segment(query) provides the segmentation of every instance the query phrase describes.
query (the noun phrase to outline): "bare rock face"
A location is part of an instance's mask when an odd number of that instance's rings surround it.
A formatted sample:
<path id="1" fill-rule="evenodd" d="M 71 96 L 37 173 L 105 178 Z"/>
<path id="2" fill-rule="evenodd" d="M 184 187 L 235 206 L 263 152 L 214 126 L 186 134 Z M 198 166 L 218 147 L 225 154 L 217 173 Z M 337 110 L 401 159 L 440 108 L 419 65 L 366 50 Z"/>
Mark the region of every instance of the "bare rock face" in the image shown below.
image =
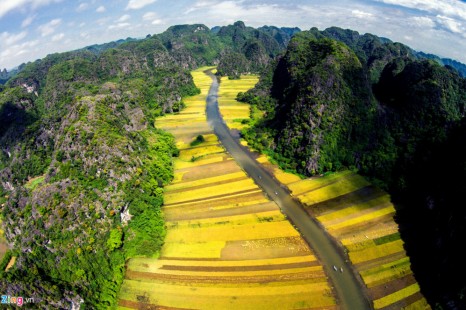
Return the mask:
<path id="1" fill-rule="evenodd" d="M 127 225 L 128 221 L 130 221 L 132 217 L 132 216 L 129 212 L 129 210 L 128 205 L 125 205 L 122 209 L 120 213 L 120 219 L 122 223 L 123 226 Z"/>

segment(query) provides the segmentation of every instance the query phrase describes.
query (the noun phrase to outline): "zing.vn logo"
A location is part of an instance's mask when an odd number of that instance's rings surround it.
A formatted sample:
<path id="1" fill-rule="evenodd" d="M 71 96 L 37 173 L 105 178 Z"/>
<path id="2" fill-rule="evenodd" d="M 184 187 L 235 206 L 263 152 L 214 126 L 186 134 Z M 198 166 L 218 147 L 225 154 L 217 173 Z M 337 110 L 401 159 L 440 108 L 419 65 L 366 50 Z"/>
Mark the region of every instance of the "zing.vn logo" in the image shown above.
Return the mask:
<path id="1" fill-rule="evenodd" d="M 24 299 L 23 297 L 18 297 L 6 295 L 2 295 L 0 304 L 11 304 L 19 306 L 22 306 L 24 302 L 25 303 L 29 303 L 34 302 L 33 298 L 28 298 Z"/>

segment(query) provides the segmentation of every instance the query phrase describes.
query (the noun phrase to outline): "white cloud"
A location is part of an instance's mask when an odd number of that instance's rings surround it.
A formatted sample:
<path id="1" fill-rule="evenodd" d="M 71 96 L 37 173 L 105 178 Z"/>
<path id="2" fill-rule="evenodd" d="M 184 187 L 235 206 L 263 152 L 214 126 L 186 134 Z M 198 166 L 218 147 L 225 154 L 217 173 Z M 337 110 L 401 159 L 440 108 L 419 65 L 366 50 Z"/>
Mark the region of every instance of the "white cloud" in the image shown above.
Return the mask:
<path id="1" fill-rule="evenodd" d="M 127 5 L 126 10 L 133 9 L 140 9 L 144 7 L 157 1 L 158 0 L 129 0 L 128 4 Z"/>
<path id="2" fill-rule="evenodd" d="M 107 9 L 103 6 L 99 6 L 96 10 L 96 12 L 101 13 L 105 12 L 106 10 Z"/>
<path id="3" fill-rule="evenodd" d="M 62 0 L 5 0 L 7 1 L 2 1 L 0 7 L 0 18 L 10 12 L 15 10 L 22 9 L 32 9 L 34 10 L 39 7 L 51 4 L 52 3 L 57 3 L 61 1 Z"/>
<path id="4" fill-rule="evenodd" d="M 110 30 L 115 29 L 120 29 L 129 27 L 132 24 L 128 23 L 117 23 L 119 24 L 115 24 L 108 26 L 109 31 Z"/>
<path id="5" fill-rule="evenodd" d="M 261 23 L 260 26 L 267 24 L 277 23 L 282 24 L 288 24 L 294 18 L 290 16 L 291 11 L 284 6 L 280 6 L 275 4 L 254 4 L 246 5 L 246 2 L 242 0 L 238 1 L 215 1 L 206 0 L 198 1 L 193 5 L 185 10 L 184 15 L 197 15 L 197 19 L 205 23 L 214 19 L 216 24 L 230 24 L 236 21 L 241 20 L 247 23 Z"/>
<path id="6" fill-rule="evenodd" d="M 63 33 L 59 33 L 61 34 L 57 34 L 52 37 L 52 41 L 55 42 L 62 40 L 65 36 L 65 34 Z"/>
<path id="7" fill-rule="evenodd" d="M 441 15 L 451 17 L 455 17 L 460 18 L 466 20 L 466 3 L 461 1 L 455 0 L 377 0 L 386 3 L 424 11 L 437 15 Z"/>
<path id="8" fill-rule="evenodd" d="M 143 20 L 148 21 L 150 21 L 155 19 L 159 16 L 154 12 L 148 12 L 143 15 Z"/>
<path id="9" fill-rule="evenodd" d="M 148 12 L 144 14 L 142 18 L 143 18 L 144 21 L 148 21 L 151 22 L 152 25 L 160 25 L 165 24 L 165 22 L 164 20 L 159 18 L 158 14 L 154 12 Z"/>
<path id="10" fill-rule="evenodd" d="M 130 19 L 131 17 L 130 15 L 126 14 L 122 16 L 115 22 L 124 22 Z"/>
<path id="11" fill-rule="evenodd" d="M 4 44 L 6 46 L 14 45 L 15 44 L 19 41 L 26 37 L 27 33 L 26 31 L 23 31 L 17 34 L 11 34 L 7 32 L 4 32 L 0 34 L 0 39 L 3 45 Z"/>
<path id="12" fill-rule="evenodd" d="M 213 1 L 197 1 L 192 7 L 188 8 L 185 12 L 185 14 L 188 14 L 194 12 L 203 8 L 209 7 L 216 3 Z"/>
<path id="13" fill-rule="evenodd" d="M 77 12 L 81 12 L 86 10 L 87 8 L 88 10 L 89 4 L 84 2 L 80 4 L 76 9 Z"/>
<path id="14" fill-rule="evenodd" d="M 17 57 L 28 53 L 31 54 L 34 52 L 34 47 L 38 45 L 38 40 L 31 41 L 27 41 L 20 44 L 15 44 L 10 46 L 6 46 L 2 47 L 0 55 L 0 64 L 9 63 L 7 64 L 15 63 L 19 63 L 23 61 L 21 57 Z M 29 57 L 34 57 L 34 54 Z"/>
<path id="15" fill-rule="evenodd" d="M 411 19 L 411 24 L 416 27 L 427 28 L 432 28 L 435 26 L 435 22 L 430 18 L 425 16 L 416 16 L 412 18 Z"/>
<path id="16" fill-rule="evenodd" d="M 96 21 L 99 26 L 103 27 L 113 22 L 110 17 L 104 17 L 102 18 L 101 18 Z"/>
<path id="17" fill-rule="evenodd" d="M 372 18 L 374 15 L 371 13 L 366 12 L 359 10 L 356 9 L 351 11 L 352 15 L 358 18 L 364 19 L 365 18 Z"/>
<path id="18" fill-rule="evenodd" d="M 60 40 L 62 39 L 66 36 L 65 35 L 62 31 L 62 33 L 57 34 L 52 37 L 52 42 L 62 41 Z"/>
<path id="19" fill-rule="evenodd" d="M 28 26 L 32 23 L 35 18 L 35 16 L 29 16 L 23 20 L 21 26 L 23 28 L 24 28 Z"/>
<path id="20" fill-rule="evenodd" d="M 89 39 L 90 37 L 89 33 L 85 32 L 81 33 L 80 32 L 80 37 L 81 37 L 85 39 Z"/>
<path id="21" fill-rule="evenodd" d="M 438 17 L 437 15 L 437 21 L 438 23 L 449 31 L 460 34 L 464 32 L 465 29 L 463 28 L 461 23 L 458 21 L 449 17 L 439 15 Z"/>
<path id="22" fill-rule="evenodd" d="M 41 33 L 41 36 L 44 37 L 50 35 L 55 32 L 55 28 L 59 25 L 61 24 L 61 19 L 54 19 L 50 21 L 49 22 L 38 27 L 38 29 Z"/>

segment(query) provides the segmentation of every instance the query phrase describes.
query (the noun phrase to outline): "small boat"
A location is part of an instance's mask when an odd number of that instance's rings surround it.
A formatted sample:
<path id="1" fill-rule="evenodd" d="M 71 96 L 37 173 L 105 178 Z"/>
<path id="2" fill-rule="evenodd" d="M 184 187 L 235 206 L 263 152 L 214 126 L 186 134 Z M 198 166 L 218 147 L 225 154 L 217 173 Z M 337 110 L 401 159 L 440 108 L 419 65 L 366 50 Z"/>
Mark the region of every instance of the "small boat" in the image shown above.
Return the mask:
<path id="1" fill-rule="evenodd" d="M 335 271 L 338 271 L 337 267 L 334 265 L 333 267 Z"/>
<path id="2" fill-rule="evenodd" d="M 343 268 L 341 267 L 340 266 L 340 271 L 343 272 Z"/>

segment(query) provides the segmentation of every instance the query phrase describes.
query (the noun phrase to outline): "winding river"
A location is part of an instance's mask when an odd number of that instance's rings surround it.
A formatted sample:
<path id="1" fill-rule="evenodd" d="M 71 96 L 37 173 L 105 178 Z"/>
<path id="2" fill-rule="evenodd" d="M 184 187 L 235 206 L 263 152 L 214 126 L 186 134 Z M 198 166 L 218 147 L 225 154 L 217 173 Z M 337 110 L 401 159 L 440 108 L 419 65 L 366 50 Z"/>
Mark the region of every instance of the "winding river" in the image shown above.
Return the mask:
<path id="1" fill-rule="evenodd" d="M 208 70 L 204 72 L 212 78 L 212 84 L 208 93 L 206 106 L 207 118 L 215 133 L 227 151 L 250 177 L 258 184 L 269 197 L 275 201 L 283 212 L 308 243 L 322 263 L 336 292 L 339 306 L 346 310 L 357 310 L 372 309 L 371 304 L 367 296 L 366 289 L 359 276 L 354 270 L 342 248 L 314 219 L 309 217 L 300 202 L 294 199 L 285 187 L 266 171 L 237 140 L 232 136 L 219 111 L 217 99 L 218 95 L 219 83 L 217 77 Z"/>

